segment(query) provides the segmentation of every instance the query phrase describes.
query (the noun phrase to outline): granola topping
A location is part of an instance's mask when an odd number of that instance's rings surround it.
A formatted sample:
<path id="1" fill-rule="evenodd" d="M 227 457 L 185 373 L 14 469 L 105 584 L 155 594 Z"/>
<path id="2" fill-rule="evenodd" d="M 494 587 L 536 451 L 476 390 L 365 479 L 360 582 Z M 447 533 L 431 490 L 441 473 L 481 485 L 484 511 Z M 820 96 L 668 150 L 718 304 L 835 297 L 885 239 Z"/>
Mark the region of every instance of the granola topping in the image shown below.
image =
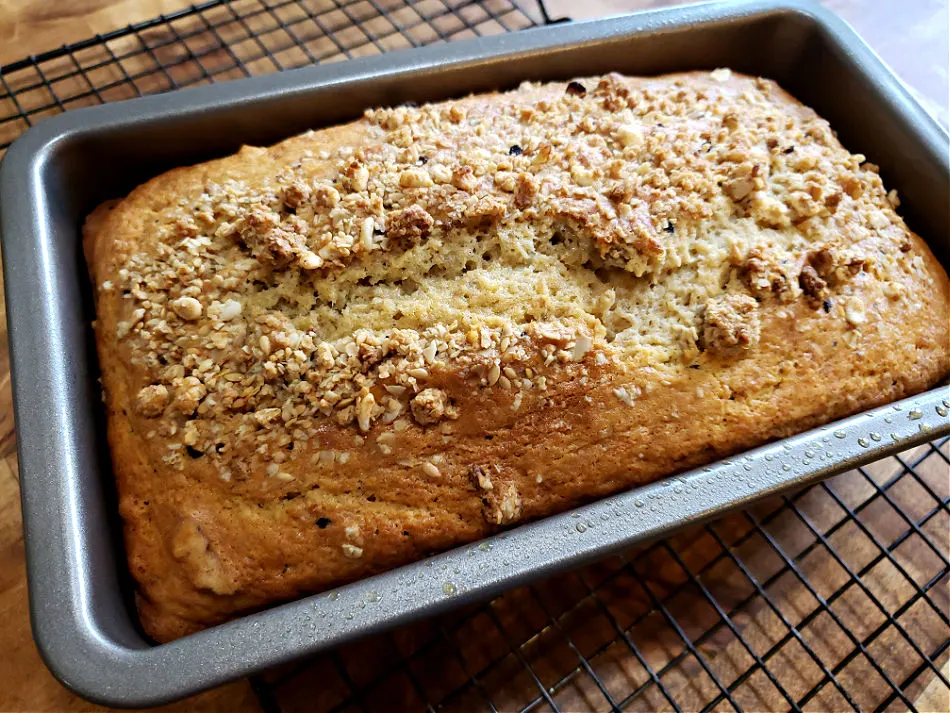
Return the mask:
<path id="1" fill-rule="evenodd" d="M 588 368 L 635 369 L 654 364 L 692 363 L 704 347 L 755 349 L 759 338 L 757 301 L 806 299 L 818 309 L 833 294 L 890 259 L 913 260 L 912 253 L 866 257 L 859 243 L 877 234 L 904 232 L 873 165 L 837 146 L 826 123 L 810 111 L 782 104 L 773 84 L 720 72 L 702 78 L 637 80 L 611 75 L 556 85 L 525 84 L 501 102 L 482 96 L 445 104 L 370 110 L 351 132 L 352 141 L 322 151 L 305 135 L 283 153 L 245 148 L 256 167 L 254 180 L 219 177 L 154 210 L 155 243 L 135 254 L 99 285 L 99 298 L 122 300 L 116 335 L 144 376 L 136 394 L 136 412 L 156 421 L 149 430 L 216 461 L 227 458 L 234 441 L 254 440 L 254 464 L 230 463 L 227 478 L 273 463 L 267 453 L 313 439 L 327 426 L 346 427 L 392 453 L 393 443 L 377 438 L 380 433 L 439 427 L 460 416 L 446 381 L 494 391 L 504 410 L 515 413 L 565 380 L 587 377 Z M 518 518 L 518 493 L 503 493 L 489 516 L 499 523 Z M 630 385 L 617 384 L 617 398 L 632 405 L 637 395 Z M 849 324 L 862 324 L 867 311 L 846 303 Z M 170 448 L 165 461 L 182 468 L 187 450 Z M 350 455 L 326 450 L 333 465 L 345 464 Z M 754 244 L 764 231 L 770 244 Z"/>

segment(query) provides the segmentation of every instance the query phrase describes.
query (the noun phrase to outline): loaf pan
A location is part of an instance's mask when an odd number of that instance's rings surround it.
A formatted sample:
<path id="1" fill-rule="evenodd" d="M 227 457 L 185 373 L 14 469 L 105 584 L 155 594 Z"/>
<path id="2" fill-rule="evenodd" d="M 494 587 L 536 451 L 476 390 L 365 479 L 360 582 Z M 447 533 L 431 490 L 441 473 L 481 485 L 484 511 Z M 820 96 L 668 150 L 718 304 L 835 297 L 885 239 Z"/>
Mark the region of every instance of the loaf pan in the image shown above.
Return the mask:
<path id="1" fill-rule="evenodd" d="M 316 67 L 76 111 L 46 120 L 15 143 L 0 166 L 0 214 L 33 634 L 47 665 L 64 684 L 91 701 L 123 707 L 159 704 L 373 632 L 492 595 L 536 577 L 579 564 L 750 503 L 754 499 L 804 484 L 949 433 L 945 387 L 543 521 L 329 592 L 281 605 L 164 645 L 151 644 L 137 624 L 122 547 L 90 323 L 94 315 L 80 248 L 80 222 L 99 201 L 126 194 L 138 183 L 169 168 L 228 154 L 243 144 L 269 144 L 301 131 L 353 119 L 369 106 L 436 100 L 472 92 L 509 88 L 526 79 L 551 80 L 615 71 L 637 75 L 722 67 L 773 78 L 832 122 L 846 146 L 880 164 L 886 185 L 899 189 L 904 217 L 947 265 L 950 228 L 948 137 L 864 43 L 839 19 L 812 3 L 750 1 L 705 4 L 557 26 Z"/>

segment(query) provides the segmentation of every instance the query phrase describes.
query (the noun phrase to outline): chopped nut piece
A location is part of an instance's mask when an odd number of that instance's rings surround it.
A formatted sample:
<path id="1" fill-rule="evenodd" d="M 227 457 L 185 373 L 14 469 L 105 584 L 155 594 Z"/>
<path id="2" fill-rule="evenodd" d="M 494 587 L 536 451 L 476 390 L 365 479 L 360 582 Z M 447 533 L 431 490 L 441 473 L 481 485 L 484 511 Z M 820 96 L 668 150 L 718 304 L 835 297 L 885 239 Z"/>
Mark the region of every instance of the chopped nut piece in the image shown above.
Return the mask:
<path id="1" fill-rule="evenodd" d="M 748 258 L 741 268 L 741 272 L 744 282 L 752 294 L 758 297 L 763 297 L 771 295 L 781 296 L 789 291 L 789 280 L 779 265 L 767 260 L 759 251 L 754 251 Z"/>
<path id="2" fill-rule="evenodd" d="M 324 184 L 319 184 L 313 189 L 312 197 L 317 207 L 330 209 L 334 207 L 340 202 L 340 194 L 334 187 Z"/>
<path id="3" fill-rule="evenodd" d="M 198 431 L 197 426 L 194 421 L 187 421 L 182 432 L 182 442 L 187 446 L 193 446 L 197 444 L 198 436 Z"/>
<path id="4" fill-rule="evenodd" d="M 625 387 L 614 388 L 614 393 L 617 397 L 619 399 L 627 405 L 632 407 L 635 404 L 634 395 L 629 392 Z"/>
<path id="5" fill-rule="evenodd" d="M 845 317 L 849 324 L 853 326 L 858 326 L 865 323 L 867 319 L 864 302 L 858 297 L 854 296 L 847 299 L 844 304 L 844 309 Z"/>
<path id="6" fill-rule="evenodd" d="M 162 414 L 168 402 L 169 393 L 166 387 L 161 384 L 154 384 L 142 388 L 138 393 L 136 399 L 137 406 L 139 413 L 149 418 L 153 418 Z"/>
<path id="7" fill-rule="evenodd" d="M 497 198 L 491 195 L 480 198 L 468 212 L 468 216 L 472 227 L 476 229 L 486 229 L 505 217 L 508 209 L 506 204 Z"/>
<path id="8" fill-rule="evenodd" d="M 717 349 L 739 347 L 745 351 L 758 345 L 760 335 L 760 324 L 757 301 L 747 295 L 727 294 L 707 301 L 704 316 L 703 340 L 707 349 Z"/>
<path id="9" fill-rule="evenodd" d="M 799 276 L 799 284 L 803 292 L 809 299 L 816 306 L 822 302 L 828 293 L 827 284 L 818 274 L 816 270 L 810 265 L 805 265 L 802 270 Z"/>
<path id="10" fill-rule="evenodd" d="M 171 303 L 173 311 L 181 318 L 187 321 L 192 321 L 198 319 L 202 313 L 202 305 L 198 300 L 192 297 L 180 297 Z"/>
<path id="11" fill-rule="evenodd" d="M 421 425 L 430 425 L 436 423 L 442 419 L 446 412 L 447 396 L 441 389 L 427 388 L 414 397 L 410 404 L 411 411 L 416 421 Z"/>
<path id="12" fill-rule="evenodd" d="M 739 178 L 724 184 L 723 189 L 734 201 L 742 201 L 755 190 L 756 186 L 755 182 L 749 178 Z"/>
<path id="13" fill-rule="evenodd" d="M 368 431 L 370 428 L 376 405 L 375 399 L 372 393 L 367 393 L 358 400 L 357 415 L 357 419 L 360 430 L 364 432 Z"/>
<path id="14" fill-rule="evenodd" d="M 516 190 L 517 182 L 515 173 L 508 171 L 498 171 L 494 177 L 494 182 L 497 187 L 503 191 L 511 193 Z"/>
<path id="15" fill-rule="evenodd" d="M 343 543 L 341 546 L 344 556 L 348 558 L 355 559 L 361 558 L 363 554 L 363 548 L 349 543 Z"/>
<path id="16" fill-rule="evenodd" d="M 517 520 L 520 516 L 522 507 L 520 495 L 513 485 L 507 484 L 502 493 L 502 498 L 494 521 L 498 524 L 509 524 Z"/>
<path id="17" fill-rule="evenodd" d="M 586 354 L 593 348 L 593 342 L 589 336 L 581 334 L 577 337 L 571 356 L 572 361 L 581 361 Z"/>
<path id="18" fill-rule="evenodd" d="M 169 542 L 172 555 L 182 566 L 185 573 L 194 586 L 221 595 L 229 595 L 234 593 L 237 588 L 227 575 L 223 566 L 214 551 L 210 542 L 193 519 L 187 518 L 179 523 L 173 531 Z"/>
<path id="19" fill-rule="evenodd" d="M 530 205 L 534 200 L 538 193 L 538 182 L 531 174 L 523 172 L 517 175 L 515 189 L 515 203 L 518 208 L 524 208 Z"/>
<path id="20" fill-rule="evenodd" d="M 408 169 L 401 173 L 399 179 L 399 185 L 405 188 L 420 188 L 431 187 L 433 183 L 428 171 L 421 169 Z"/>
<path id="21" fill-rule="evenodd" d="M 263 259 L 271 262 L 277 267 L 283 267 L 292 261 L 301 249 L 301 239 L 296 234 L 281 228 L 273 228 L 264 234 L 259 241 L 260 252 L 259 256 Z"/>
<path id="22" fill-rule="evenodd" d="M 814 269 L 817 274 L 831 286 L 838 285 L 847 281 L 867 267 L 872 261 L 853 250 L 844 250 L 825 247 L 809 253 L 806 258 L 806 264 Z"/>
<path id="23" fill-rule="evenodd" d="M 368 183 L 369 174 L 368 169 L 363 164 L 354 168 L 349 178 L 350 189 L 357 192 L 365 190 Z"/>
<path id="24" fill-rule="evenodd" d="M 207 392 L 206 386 L 196 377 L 190 376 L 183 379 L 180 384 L 176 389 L 173 405 L 184 415 L 190 415 L 194 413 L 200 402 Z"/>
<path id="25" fill-rule="evenodd" d="M 575 183 L 584 187 L 591 186 L 594 182 L 594 173 L 592 170 L 579 165 L 574 165 L 571 170 L 571 175 Z"/>
<path id="26" fill-rule="evenodd" d="M 487 522 L 496 525 L 508 525 L 518 520 L 522 511 L 522 503 L 520 495 L 516 487 L 511 482 L 503 482 L 496 488 L 489 482 L 489 487 L 476 486 L 482 491 L 483 514 Z M 476 481 L 480 478 L 480 474 L 475 474 Z"/>
<path id="27" fill-rule="evenodd" d="M 478 187 L 478 182 L 471 167 L 469 166 L 458 166 L 453 170 L 452 183 L 457 189 L 468 192 L 474 192 Z"/>
<path id="28" fill-rule="evenodd" d="M 641 146 L 644 141 L 644 137 L 642 131 L 638 126 L 628 124 L 619 126 L 616 131 L 617 139 L 624 148 L 637 147 Z"/>
<path id="29" fill-rule="evenodd" d="M 442 184 L 450 183 L 452 180 L 452 171 L 448 166 L 441 164 L 435 164 L 430 166 L 429 171 L 432 178 L 435 182 Z"/>
<path id="30" fill-rule="evenodd" d="M 373 235 L 375 226 L 373 218 L 368 217 L 362 222 L 360 236 L 361 244 L 364 250 L 369 251 L 373 249 L 375 245 Z"/>
<path id="31" fill-rule="evenodd" d="M 387 235 L 393 238 L 406 238 L 412 240 L 419 240 L 429 235 L 435 223 L 431 215 L 418 205 L 412 205 L 407 208 L 390 214 L 387 224 L 388 228 Z"/>
<path id="32" fill-rule="evenodd" d="M 481 466 L 476 465 L 471 467 L 469 473 L 470 479 L 475 487 L 484 491 L 489 491 L 493 490 L 493 485 L 487 469 Z"/>
<path id="33" fill-rule="evenodd" d="M 303 181 L 294 181 L 285 187 L 283 193 L 283 202 L 288 208 L 295 209 L 310 199 L 311 189 Z"/>
<path id="34" fill-rule="evenodd" d="M 298 266 L 305 270 L 315 270 L 324 266 L 324 259 L 308 250 L 301 250 L 298 256 L 297 263 Z"/>

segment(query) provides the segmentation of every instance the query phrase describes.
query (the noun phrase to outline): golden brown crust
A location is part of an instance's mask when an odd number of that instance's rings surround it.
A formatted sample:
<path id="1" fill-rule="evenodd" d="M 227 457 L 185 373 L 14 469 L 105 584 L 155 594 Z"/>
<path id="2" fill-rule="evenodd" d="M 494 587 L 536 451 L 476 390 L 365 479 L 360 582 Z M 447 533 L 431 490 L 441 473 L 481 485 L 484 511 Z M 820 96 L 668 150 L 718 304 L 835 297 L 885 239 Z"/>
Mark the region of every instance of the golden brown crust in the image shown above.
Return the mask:
<path id="1" fill-rule="evenodd" d="M 904 227 L 873 168 L 841 148 L 824 122 L 772 84 L 721 72 L 638 80 L 613 75 L 572 85 L 530 85 L 508 95 L 486 95 L 429 107 L 370 112 L 367 119 L 160 176 L 88 217 L 83 242 L 97 296 L 97 334 L 112 452 L 131 570 L 138 583 L 143 626 L 158 641 L 167 641 L 263 606 L 351 581 L 484 536 L 499 527 L 536 518 L 927 388 L 948 373 L 948 277 L 922 240 Z M 479 140 L 479 122 L 501 137 L 503 153 L 484 147 L 484 164 L 457 158 Z M 557 139 L 565 122 L 577 128 L 568 140 Z M 415 292 L 394 286 L 409 279 Z"/>

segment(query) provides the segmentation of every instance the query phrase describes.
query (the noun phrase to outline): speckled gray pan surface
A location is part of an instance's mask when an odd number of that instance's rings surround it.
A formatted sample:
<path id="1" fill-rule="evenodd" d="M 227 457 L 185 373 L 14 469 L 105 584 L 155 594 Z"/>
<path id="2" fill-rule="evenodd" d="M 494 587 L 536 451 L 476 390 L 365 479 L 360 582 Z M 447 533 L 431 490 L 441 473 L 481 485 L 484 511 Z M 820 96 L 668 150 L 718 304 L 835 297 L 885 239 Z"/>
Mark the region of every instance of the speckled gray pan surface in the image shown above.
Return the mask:
<path id="1" fill-rule="evenodd" d="M 643 74 L 724 66 L 774 78 L 832 122 L 844 144 L 880 165 L 887 184 L 900 190 L 903 214 L 947 265 L 950 225 L 948 137 L 846 24 L 811 3 L 751 1 L 696 5 L 587 23 L 568 24 L 306 69 L 75 111 L 45 121 L 11 147 L 0 168 L 0 214 L 32 617 L 35 637 L 49 667 L 69 688 L 98 702 L 129 707 L 161 703 L 387 627 L 494 594 L 555 570 L 571 567 L 782 490 L 795 487 L 950 432 L 946 387 L 759 449 L 728 461 L 602 501 L 335 591 L 289 603 L 165 645 L 151 645 L 137 626 L 119 535 L 90 324 L 92 316 L 78 233 L 83 216 L 101 200 L 125 194 L 137 183 L 168 168 L 232 152 L 242 143 L 270 143 L 301 131 L 354 118 L 367 106 L 427 100 L 513 86 L 525 79 L 550 80 L 609 71 Z"/>

